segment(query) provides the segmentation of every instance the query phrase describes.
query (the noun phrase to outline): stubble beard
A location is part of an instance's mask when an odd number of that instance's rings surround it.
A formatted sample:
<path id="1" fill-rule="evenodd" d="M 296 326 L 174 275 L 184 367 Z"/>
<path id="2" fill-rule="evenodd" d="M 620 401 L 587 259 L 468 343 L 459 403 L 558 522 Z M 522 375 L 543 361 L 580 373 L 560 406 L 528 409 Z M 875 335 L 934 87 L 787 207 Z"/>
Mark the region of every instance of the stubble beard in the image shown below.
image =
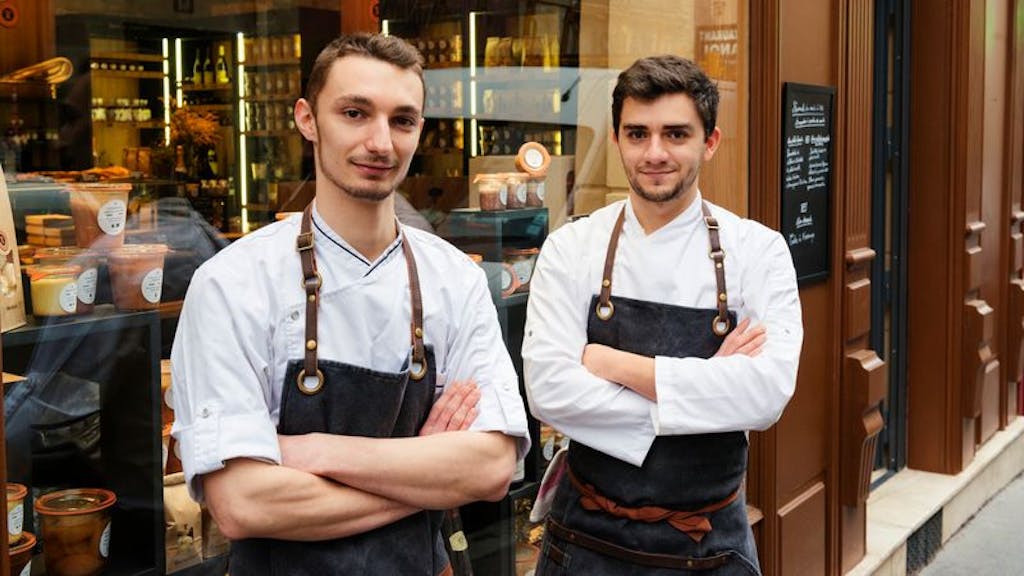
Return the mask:
<path id="1" fill-rule="evenodd" d="M 323 175 L 332 184 L 350 197 L 355 199 L 379 203 L 387 199 L 394 191 L 394 187 L 373 187 L 369 186 L 359 187 L 352 184 L 343 182 L 340 178 L 331 171 L 327 169 L 328 165 L 325 162 L 322 153 L 322 149 L 318 140 L 316 150 Z M 395 183 L 395 187 L 403 178 L 398 179 Z"/>
<path id="2" fill-rule="evenodd" d="M 628 175 L 628 180 L 633 191 L 644 200 L 653 203 L 667 203 L 678 199 L 684 195 L 695 183 L 699 172 L 699 163 L 680 181 L 669 190 L 661 192 L 655 191 L 645 188 L 639 184 L 639 178 L 636 172 Z"/>

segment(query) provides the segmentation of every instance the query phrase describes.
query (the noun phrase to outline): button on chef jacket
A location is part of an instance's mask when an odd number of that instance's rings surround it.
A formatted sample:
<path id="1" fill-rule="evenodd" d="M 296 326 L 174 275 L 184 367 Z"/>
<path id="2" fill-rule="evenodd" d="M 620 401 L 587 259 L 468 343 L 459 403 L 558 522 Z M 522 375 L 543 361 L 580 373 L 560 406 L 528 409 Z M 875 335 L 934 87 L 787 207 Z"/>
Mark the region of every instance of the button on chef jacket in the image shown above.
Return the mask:
<path id="1" fill-rule="evenodd" d="M 296 215 L 248 234 L 217 254 L 197 270 L 187 292 L 172 352 L 174 435 L 179 444 L 186 479 L 193 497 L 202 499 L 201 484 L 194 481 L 198 476 L 223 468 L 225 460 L 247 458 L 280 464 L 281 458 L 276 429 L 283 389 L 296 383 L 283 381 L 288 361 L 304 358 L 305 300 L 300 261 L 295 246 L 301 218 Z M 475 379 L 481 393 L 477 417 L 470 431 L 500 431 L 517 439 L 517 453 L 520 460 L 529 448 L 527 424 L 517 376 L 503 340 L 483 271 L 464 254 L 437 236 L 402 225 L 417 262 L 424 312 L 425 345 L 433 346 L 439 389 L 455 380 Z M 322 277 L 318 321 L 318 357 L 387 372 L 402 372 L 409 362 L 411 305 L 406 263 L 399 236 L 374 263 L 367 260 L 328 227 L 314 209 L 313 217 L 317 266 Z"/>
<path id="2" fill-rule="evenodd" d="M 794 390 L 802 339 L 801 310 L 792 259 L 782 235 L 757 222 L 741 218 L 709 203 L 713 216 L 718 220 L 725 267 L 728 308 L 737 313 L 738 321 L 748 318 L 767 327 L 767 343 L 759 357 L 737 355 L 712 359 L 655 357 L 656 403 L 627 388 L 591 374 L 581 363 L 592 299 L 600 290 L 605 259 L 612 228 L 624 204 L 627 211 L 613 270 L 612 295 L 680 306 L 713 309 L 717 307 L 716 281 L 699 191 L 694 202 L 671 222 L 648 235 L 639 224 L 629 200 L 614 203 L 552 233 L 543 246 L 531 282 L 523 349 L 526 391 L 532 413 L 573 439 L 639 467 L 657 436 L 765 429 L 776 422 Z"/>

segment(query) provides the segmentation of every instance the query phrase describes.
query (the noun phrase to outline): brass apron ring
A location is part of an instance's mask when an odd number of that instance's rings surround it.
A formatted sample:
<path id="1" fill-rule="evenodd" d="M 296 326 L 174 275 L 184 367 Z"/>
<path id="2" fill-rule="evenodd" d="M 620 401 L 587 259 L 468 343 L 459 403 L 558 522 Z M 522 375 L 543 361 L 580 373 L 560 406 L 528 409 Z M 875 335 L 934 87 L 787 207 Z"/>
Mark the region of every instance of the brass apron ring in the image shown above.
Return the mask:
<path id="1" fill-rule="evenodd" d="M 728 317 L 723 318 L 720 316 L 716 315 L 712 322 L 712 327 L 714 334 L 721 337 L 726 335 L 731 327 L 731 323 Z"/>
<path id="2" fill-rule="evenodd" d="M 599 301 L 596 307 L 596 314 L 599 319 L 603 321 L 609 320 L 614 314 L 615 309 L 614 307 L 614 303 L 610 301 L 604 305 Z"/>
<path id="3" fill-rule="evenodd" d="M 316 373 L 317 383 L 315 387 L 310 388 L 305 383 L 306 371 L 303 367 L 300 371 L 297 378 L 297 385 L 299 390 L 306 395 L 313 395 L 317 393 L 322 389 L 324 382 L 323 373 L 317 368 Z"/>

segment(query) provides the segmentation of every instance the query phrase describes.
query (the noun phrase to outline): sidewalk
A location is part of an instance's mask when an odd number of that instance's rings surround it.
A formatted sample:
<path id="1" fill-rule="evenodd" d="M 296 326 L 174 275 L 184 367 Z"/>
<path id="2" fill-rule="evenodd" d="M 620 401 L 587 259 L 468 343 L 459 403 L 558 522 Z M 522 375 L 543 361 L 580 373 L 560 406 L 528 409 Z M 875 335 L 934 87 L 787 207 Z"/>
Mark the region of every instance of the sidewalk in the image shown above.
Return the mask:
<path id="1" fill-rule="evenodd" d="M 939 550 L 932 562 L 919 572 L 918 576 L 1004 576 L 1022 573 L 1024 565 L 1024 476 L 1018 476 L 980 510 Z"/>

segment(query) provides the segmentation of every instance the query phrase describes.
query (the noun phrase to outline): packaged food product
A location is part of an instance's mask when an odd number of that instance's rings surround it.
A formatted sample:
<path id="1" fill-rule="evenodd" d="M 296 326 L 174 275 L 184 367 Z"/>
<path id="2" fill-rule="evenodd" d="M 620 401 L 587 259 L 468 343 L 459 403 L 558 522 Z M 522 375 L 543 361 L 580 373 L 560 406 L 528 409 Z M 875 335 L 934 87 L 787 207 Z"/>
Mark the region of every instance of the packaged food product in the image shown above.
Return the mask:
<path id="1" fill-rule="evenodd" d="M 103 252 L 115 249 L 123 244 L 129 191 L 133 188 L 130 184 L 106 183 L 77 183 L 69 185 L 71 210 L 75 226 L 76 241 L 78 246 Z"/>
<path id="2" fill-rule="evenodd" d="M 44 558 L 47 576 L 94 576 L 102 573 L 108 562 L 110 550 L 111 524 L 111 509 L 117 499 L 113 492 L 99 488 L 76 488 L 44 494 L 35 501 L 35 509 L 39 516 L 40 535 L 44 543 Z"/>
<path id="3" fill-rule="evenodd" d="M 475 178 L 475 182 L 478 186 L 480 209 L 484 211 L 497 211 L 505 209 L 507 202 L 507 190 L 504 177 L 499 174 L 480 174 Z"/>
<path id="4" fill-rule="evenodd" d="M 504 251 L 504 260 L 514 271 L 518 285 L 515 292 L 525 292 L 529 290 L 529 285 L 540 248 L 532 247 L 530 248 L 506 248 Z"/>
<path id="5" fill-rule="evenodd" d="M 35 535 L 29 532 L 22 532 L 21 536 L 18 541 L 10 546 L 9 550 L 10 562 L 10 576 L 30 576 L 31 570 L 32 551 L 37 541 Z"/>
<path id="6" fill-rule="evenodd" d="M 507 200 L 506 207 L 510 209 L 522 208 L 527 206 L 528 194 L 527 180 L 529 179 L 529 174 L 525 173 L 509 173 L 505 175 L 505 185 L 507 192 Z"/>
<path id="7" fill-rule="evenodd" d="M 190 498 L 184 479 L 184 472 L 165 476 L 163 493 L 164 509 L 166 574 L 170 574 L 202 563 L 203 541 L 202 512 L 199 504 Z"/>
<path id="8" fill-rule="evenodd" d="M 161 244 L 129 244 L 109 253 L 108 260 L 114 304 L 119 311 L 132 311 L 154 309 L 159 306 L 162 288 L 164 259 L 168 246 Z"/>
<path id="9" fill-rule="evenodd" d="M 33 265 L 28 270 L 30 281 L 30 290 L 32 298 L 32 313 L 37 316 L 53 317 L 74 315 L 77 311 L 78 299 L 78 288 L 77 279 L 82 269 L 77 266 L 59 264 L 57 265 Z"/>
<path id="10" fill-rule="evenodd" d="M 41 265 L 69 265 L 79 267 L 80 271 L 76 277 L 77 289 L 77 304 L 75 314 L 86 314 L 93 311 L 95 301 L 98 279 L 98 255 L 91 251 L 76 247 L 52 247 L 38 249 L 35 254 L 35 260 Z"/>
<path id="11" fill-rule="evenodd" d="M 24 523 L 24 499 L 27 494 L 27 488 L 21 484 L 8 482 L 6 486 L 7 510 L 8 544 L 12 546 L 19 541 L 22 535 Z"/>
<path id="12" fill-rule="evenodd" d="M 527 193 L 526 206 L 531 207 L 541 207 L 544 205 L 545 193 L 545 183 L 546 177 L 540 176 L 535 177 L 530 177 L 526 179 L 526 191 Z"/>
<path id="13" fill-rule="evenodd" d="M 542 177 L 546 175 L 551 163 L 551 157 L 546 147 L 538 142 L 531 141 L 523 144 L 519 149 L 515 159 L 515 164 L 518 170 L 525 172 L 532 176 L 538 176 Z"/>

